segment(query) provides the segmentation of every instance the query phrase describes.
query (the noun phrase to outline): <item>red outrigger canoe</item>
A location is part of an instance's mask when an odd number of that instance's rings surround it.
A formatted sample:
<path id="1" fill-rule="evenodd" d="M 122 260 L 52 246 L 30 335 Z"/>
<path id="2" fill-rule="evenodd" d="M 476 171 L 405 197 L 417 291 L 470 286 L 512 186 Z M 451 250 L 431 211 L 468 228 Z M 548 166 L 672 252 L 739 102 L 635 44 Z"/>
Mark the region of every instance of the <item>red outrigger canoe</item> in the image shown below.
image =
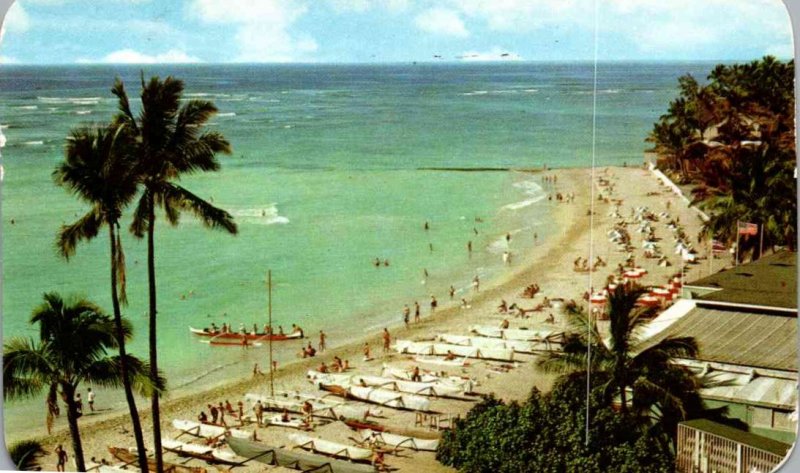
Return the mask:
<path id="1" fill-rule="evenodd" d="M 298 339 L 302 339 L 302 334 L 299 332 L 288 334 L 277 334 L 251 333 L 245 334 L 233 332 L 225 333 L 217 332 L 213 332 L 206 330 L 189 327 L 190 332 L 196 335 L 206 337 L 212 337 L 218 340 L 237 340 L 241 341 L 243 338 L 249 341 L 269 341 L 270 339 L 273 341 L 280 341 Z"/>

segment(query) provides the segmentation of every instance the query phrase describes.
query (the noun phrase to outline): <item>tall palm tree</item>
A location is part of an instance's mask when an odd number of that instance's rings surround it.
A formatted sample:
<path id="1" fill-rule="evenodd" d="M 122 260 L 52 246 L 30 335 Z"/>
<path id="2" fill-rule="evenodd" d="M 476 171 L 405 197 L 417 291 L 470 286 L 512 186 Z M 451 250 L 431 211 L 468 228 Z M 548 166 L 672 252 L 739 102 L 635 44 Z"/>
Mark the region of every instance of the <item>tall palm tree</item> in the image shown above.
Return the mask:
<path id="1" fill-rule="evenodd" d="M 79 471 L 85 471 L 85 466 L 78 422 L 80 415 L 75 397 L 80 383 L 85 382 L 100 386 L 118 388 L 122 383 L 122 356 L 108 356 L 108 349 L 118 349 L 117 324 L 95 304 L 85 299 L 64 300 L 58 293 L 48 293 L 43 296 L 44 301 L 32 313 L 31 324 L 38 325 L 39 335 L 38 340 L 15 337 L 5 343 L 3 353 L 3 381 L 4 397 L 8 399 L 28 398 L 46 390 L 47 420 L 48 430 L 52 427 L 54 417 L 57 413 L 59 395 L 65 404 L 76 466 Z M 152 384 L 147 364 L 130 355 L 124 357 L 130 382 L 136 390 L 144 394 L 159 390 L 163 379 Z M 124 339 L 130 339 L 132 332 L 130 324 L 123 318 Z M 75 343 L 78 336 L 81 343 Z"/>
<path id="2" fill-rule="evenodd" d="M 212 102 L 197 100 L 190 100 L 181 105 L 184 83 L 169 76 L 163 81 L 154 76 L 146 84 L 142 76 L 141 107 L 138 116 L 134 115 L 122 81 L 117 79 L 111 91 L 118 97 L 119 113 L 115 120 L 133 132 L 136 138 L 135 170 L 144 188 L 135 210 L 131 230 L 138 238 L 147 235 L 149 307 L 149 350 L 151 369 L 157 374 L 157 294 L 154 249 L 154 237 L 157 206 L 161 208 L 170 224 L 177 225 L 181 212 L 186 211 L 197 217 L 204 225 L 236 234 L 238 229 L 229 213 L 212 205 L 176 183 L 182 176 L 198 172 L 218 171 L 220 167 L 217 157 L 217 153 L 230 154 L 230 144 L 220 133 L 204 131 L 204 127 L 217 110 Z M 159 472 L 163 470 L 160 429 L 159 393 L 154 392 L 151 401 L 156 465 Z"/>
<path id="3" fill-rule="evenodd" d="M 570 312 L 571 332 L 567 337 L 562 352 L 552 352 L 539 363 L 546 372 L 569 373 L 586 370 L 588 349 L 591 344 L 591 371 L 607 373 L 607 381 L 600 388 L 604 398 L 610 405 L 616 397 L 620 400 L 620 409 L 623 414 L 628 414 L 632 405 L 639 414 L 653 410 L 677 412 L 680 418 L 685 418 L 688 399 L 694 403 L 696 390 L 701 384 L 690 372 L 670 363 L 676 358 L 695 357 L 698 352 L 697 344 L 692 337 L 669 337 L 643 349 L 638 334 L 639 330 L 646 322 L 650 311 L 646 308 L 636 306 L 637 299 L 645 292 L 641 287 L 620 285 L 608 294 L 607 313 L 609 320 L 609 334 L 607 338 L 601 335 L 595 322 L 578 310 Z M 629 391 L 632 395 L 632 403 L 628 402 Z"/>
<path id="4" fill-rule="evenodd" d="M 58 185 L 66 188 L 78 198 L 91 206 L 85 215 L 72 224 L 62 226 L 57 237 L 57 250 L 66 260 L 73 256 L 80 241 L 87 241 L 97 237 L 102 226 L 107 226 L 109 240 L 111 297 L 119 351 L 122 360 L 121 369 L 122 381 L 131 419 L 138 454 L 139 466 L 145 472 L 147 461 L 141 424 L 128 372 L 125 341 L 120 304 L 126 303 L 124 254 L 119 232 L 119 222 L 123 209 L 132 202 L 136 194 L 138 182 L 133 171 L 132 162 L 125 153 L 126 144 L 124 127 L 110 127 L 78 128 L 71 131 L 67 138 L 64 161 L 58 164 L 52 176 Z"/>

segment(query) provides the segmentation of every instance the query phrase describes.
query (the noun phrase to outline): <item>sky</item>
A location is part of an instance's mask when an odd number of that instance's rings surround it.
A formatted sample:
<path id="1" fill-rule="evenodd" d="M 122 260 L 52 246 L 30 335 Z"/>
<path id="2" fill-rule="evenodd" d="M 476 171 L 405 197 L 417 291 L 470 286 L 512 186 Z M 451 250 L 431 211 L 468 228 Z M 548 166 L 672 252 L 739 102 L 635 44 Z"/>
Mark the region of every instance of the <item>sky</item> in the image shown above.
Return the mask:
<path id="1" fill-rule="evenodd" d="M 435 61 L 582 61 L 594 59 L 596 34 L 599 60 L 751 60 L 770 54 L 786 60 L 793 56 L 790 18 L 781 0 L 595 0 L 506 0 L 16 0 L 3 22 L 0 63 L 70 64 L 81 63 L 253 63 L 264 62 L 337 63 Z"/>

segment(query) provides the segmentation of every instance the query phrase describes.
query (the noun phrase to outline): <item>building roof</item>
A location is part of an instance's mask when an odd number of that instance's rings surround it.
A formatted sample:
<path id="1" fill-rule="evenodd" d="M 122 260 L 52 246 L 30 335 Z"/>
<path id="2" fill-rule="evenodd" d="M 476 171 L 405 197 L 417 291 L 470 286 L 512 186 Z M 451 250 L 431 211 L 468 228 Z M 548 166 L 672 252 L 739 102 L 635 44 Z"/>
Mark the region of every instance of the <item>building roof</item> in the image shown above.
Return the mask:
<path id="1" fill-rule="evenodd" d="M 697 341 L 699 348 L 698 360 L 797 372 L 797 313 L 771 314 L 737 310 L 721 307 L 711 307 L 697 306 L 664 329 L 642 343 L 640 350 L 649 347 L 668 337 L 692 337 Z"/>
<path id="2" fill-rule="evenodd" d="M 681 424 L 695 429 L 713 434 L 746 445 L 775 454 L 782 457 L 785 457 L 791 447 L 791 445 L 758 435 L 705 419 L 697 419 L 683 422 Z"/>
<path id="3" fill-rule="evenodd" d="M 713 292 L 693 296 L 695 299 L 787 308 L 797 308 L 797 282 L 796 253 L 784 250 L 764 257 L 756 261 L 725 270 L 686 284 L 687 288 L 690 292 L 692 287 L 714 289 Z"/>
<path id="4" fill-rule="evenodd" d="M 700 362 L 695 360 L 681 360 L 677 363 L 686 367 L 704 378 L 704 386 L 700 390 L 701 396 L 706 399 L 775 408 L 790 411 L 796 408 L 797 402 L 797 373 L 764 369 L 756 370 L 749 368 L 717 363 Z"/>

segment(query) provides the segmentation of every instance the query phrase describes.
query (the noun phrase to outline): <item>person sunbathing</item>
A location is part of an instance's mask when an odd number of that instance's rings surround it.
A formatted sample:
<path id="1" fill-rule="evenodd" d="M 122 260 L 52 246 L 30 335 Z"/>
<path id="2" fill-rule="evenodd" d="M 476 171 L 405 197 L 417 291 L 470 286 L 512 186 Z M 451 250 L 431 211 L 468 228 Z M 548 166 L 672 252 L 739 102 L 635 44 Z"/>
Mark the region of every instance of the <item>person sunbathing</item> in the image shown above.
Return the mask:
<path id="1" fill-rule="evenodd" d="M 448 350 L 446 355 L 445 358 L 446 361 L 451 361 L 456 359 L 456 355 L 451 352 L 453 351 Z"/>

